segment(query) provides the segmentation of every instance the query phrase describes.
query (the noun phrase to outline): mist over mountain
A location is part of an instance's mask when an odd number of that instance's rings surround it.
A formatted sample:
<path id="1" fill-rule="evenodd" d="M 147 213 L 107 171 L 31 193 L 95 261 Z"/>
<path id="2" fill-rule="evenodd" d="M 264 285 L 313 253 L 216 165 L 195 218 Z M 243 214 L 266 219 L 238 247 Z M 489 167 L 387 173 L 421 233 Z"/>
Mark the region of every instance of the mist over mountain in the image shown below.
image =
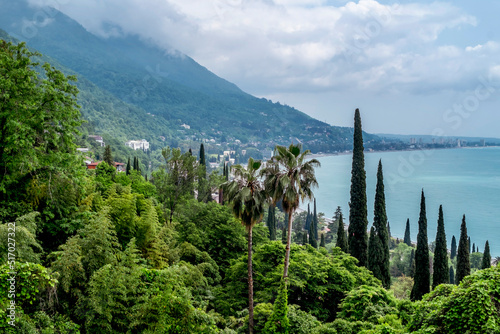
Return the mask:
<path id="1" fill-rule="evenodd" d="M 143 137 L 153 143 L 159 143 L 164 137 L 168 145 L 183 141 L 208 139 L 221 144 L 239 143 L 271 148 L 276 144 L 288 144 L 292 142 L 300 142 L 314 152 L 333 152 L 351 148 L 352 129 L 332 126 L 311 117 L 292 107 L 257 98 L 244 92 L 235 85 L 219 77 L 189 57 L 175 50 L 162 50 L 154 45 L 135 36 L 100 38 L 88 32 L 77 22 L 55 9 L 31 7 L 24 1 L 0 0 L 0 28 L 19 40 L 26 41 L 28 46 L 52 58 L 65 68 L 78 76 L 81 93 L 79 98 L 83 115 L 89 122 L 89 132 L 108 133 L 126 140 L 138 135 L 129 129 L 117 129 L 121 123 L 133 124 L 142 131 Z M 378 137 L 367 135 L 367 141 Z M 95 96 L 107 96 L 104 100 Z"/>

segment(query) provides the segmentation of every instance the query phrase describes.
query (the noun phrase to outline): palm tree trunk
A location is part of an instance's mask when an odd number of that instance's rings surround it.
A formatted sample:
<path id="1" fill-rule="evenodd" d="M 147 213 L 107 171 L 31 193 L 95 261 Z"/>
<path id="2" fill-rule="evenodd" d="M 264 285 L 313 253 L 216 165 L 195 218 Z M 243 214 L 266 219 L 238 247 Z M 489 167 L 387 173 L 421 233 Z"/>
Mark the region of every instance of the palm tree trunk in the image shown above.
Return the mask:
<path id="1" fill-rule="evenodd" d="M 291 239 L 292 225 L 292 216 L 293 212 L 291 209 L 289 213 L 288 212 L 289 217 L 288 222 L 288 230 L 287 241 L 285 257 L 283 278 L 287 279 L 288 275 L 289 260 L 290 252 Z"/>
<path id="2" fill-rule="evenodd" d="M 252 227 L 249 228 L 248 237 L 248 286 L 249 308 L 249 334 L 253 334 L 254 322 L 254 317 L 253 294 L 253 290 L 252 255 Z"/>

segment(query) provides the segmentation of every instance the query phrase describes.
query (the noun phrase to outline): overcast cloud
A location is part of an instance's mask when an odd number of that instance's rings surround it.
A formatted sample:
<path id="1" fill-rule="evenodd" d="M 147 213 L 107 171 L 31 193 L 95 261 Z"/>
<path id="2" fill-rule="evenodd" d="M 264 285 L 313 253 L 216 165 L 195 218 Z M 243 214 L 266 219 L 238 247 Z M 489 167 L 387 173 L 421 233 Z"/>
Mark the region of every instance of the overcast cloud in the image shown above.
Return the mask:
<path id="1" fill-rule="evenodd" d="M 387 4 L 383 1 L 363 0 L 356 2 L 312 0 L 157 0 L 32 0 L 34 4 L 53 4 L 93 33 L 104 37 L 125 34 L 137 34 L 152 41 L 165 48 L 174 48 L 188 55 L 218 75 L 235 83 L 249 93 L 270 98 L 292 105 L 309 114 L 335 125 L 352 125 L 352 110 L 357 107 L 364 108 L 369 123 L 367 130 L 374 132 L 413 133 L 430 134 L 435 127 L 445 128 L 445 134 L 500 136 L 491 122 L 500 120 L 497 112 L 500 87 L 495 85 L 500 77 L 500 42 L 492 33 L 487 34 L 481 10 L 471 14 L 472 9 L 460 0 L 455 4 L 440 2 L 416 1 Z M 469 116 L 461 116 L 464 121 L 458 126 L 446 121 L 446 111 L 473 94 L 481 82 L 482 78 L 490 82 L 492 93 L 479 101 L 477 106 L 471 104 Z M 484 8 L 484 13 L 488 12 L 487 4 L 491 1 L 472 4 Z"/>

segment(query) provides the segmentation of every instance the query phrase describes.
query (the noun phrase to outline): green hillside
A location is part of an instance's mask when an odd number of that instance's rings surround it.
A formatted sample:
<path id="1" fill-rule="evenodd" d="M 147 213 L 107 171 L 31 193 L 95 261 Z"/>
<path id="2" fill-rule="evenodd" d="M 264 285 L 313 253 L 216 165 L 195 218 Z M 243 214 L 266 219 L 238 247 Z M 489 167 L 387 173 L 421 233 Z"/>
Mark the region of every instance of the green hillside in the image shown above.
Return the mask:
<path id="1" fill-rule="evenodd" d="M 304 146 L 316 152 L 331 152 L 351 148 L 352 129 L 332 126 L 314 119 L 291 107 L 252 96 L 242 91 L 233 84 L 215 75 L 189 57 L 178 52 L 165 52 L 133 36 L 104 40 L 89 33 L 79 24 L 67 16 L 53 9 L 43 10 L 29 7 L 22 1 L 0 0 L 0 27 L 13 36 L 27 42 L 29 46 L 54 59 L 64 67 L 78 75 L 81 93 L 79 99 L 84 117 L 89 121 L 89 126 L 99 134 L 107 132 L 128 139 L 144 138 L 152 142 L 159 141 L 160 136 L 166 137 L 168 144 L 194 140 L 211 139 L 223 146 L 240 141 L 243 145 L 248 144 L 261 148 L 272 147 L 276 144 L 287 144 L 291 142 L 302 142 Z M 26 34 L 26 19 L 39 18 L 45 15 L 46 19 L 42 22 L 33 21 L 34 33 Z M 369 141 L 378 137 L 366 135 L 365 139 Z M 182 128 L 183 124 L 189 125 L 190 129 Z"/>

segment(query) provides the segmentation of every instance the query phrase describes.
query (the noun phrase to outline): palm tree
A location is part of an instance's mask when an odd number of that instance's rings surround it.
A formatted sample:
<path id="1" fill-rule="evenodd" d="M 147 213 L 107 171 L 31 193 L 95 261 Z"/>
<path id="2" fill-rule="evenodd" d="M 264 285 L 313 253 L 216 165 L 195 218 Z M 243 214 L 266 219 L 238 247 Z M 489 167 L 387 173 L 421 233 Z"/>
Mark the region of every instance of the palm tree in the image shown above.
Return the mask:
<path id="1" fill-rule="evenodd" d="M 265 176 L 264 182 L 266 190 L 271 197 L 273 204 L 281 200 L 283 208 L 288 218 L 288 230 L 283 277 L 288 278 L 288 272 L 292 226 L 292 217 L 299 205 L 300 200 L 304 201 L 306 199 L 312 200 L 313 197 L 312 188 L 318 185 L 316 180 L 314 168 L 320 166 L 320 162 L 315 159 L 305 161 L 310 151 L 308 150 L 301 152 L 302 148 L 300 144 L 296 145 L 292 143 L 288 148 L 284 146 L 276 146 L 275 150 L 275 154 L 261 174 Z"/>
<path id="2" fill-rule="evenodd" d="M 248 285 L 249 307 L 249 333 L 253 333 L 253 287 L 252 264 L 252 230 L 253 226 L 262 220 L 267 201 L 267 197 L 263 185 L 257 172 L 261 166 L 261 161 L 255 161 L 249 157 L 247 169 L 240 165 L 236 165 L 231 167 L 234 172 L 234 180 L 226 182 L 222 184 L 223 193 L 225 200 L 229 201 L 235 217 L 241 219 L 242 223 L 246 228 L 248 233 Z"/>

